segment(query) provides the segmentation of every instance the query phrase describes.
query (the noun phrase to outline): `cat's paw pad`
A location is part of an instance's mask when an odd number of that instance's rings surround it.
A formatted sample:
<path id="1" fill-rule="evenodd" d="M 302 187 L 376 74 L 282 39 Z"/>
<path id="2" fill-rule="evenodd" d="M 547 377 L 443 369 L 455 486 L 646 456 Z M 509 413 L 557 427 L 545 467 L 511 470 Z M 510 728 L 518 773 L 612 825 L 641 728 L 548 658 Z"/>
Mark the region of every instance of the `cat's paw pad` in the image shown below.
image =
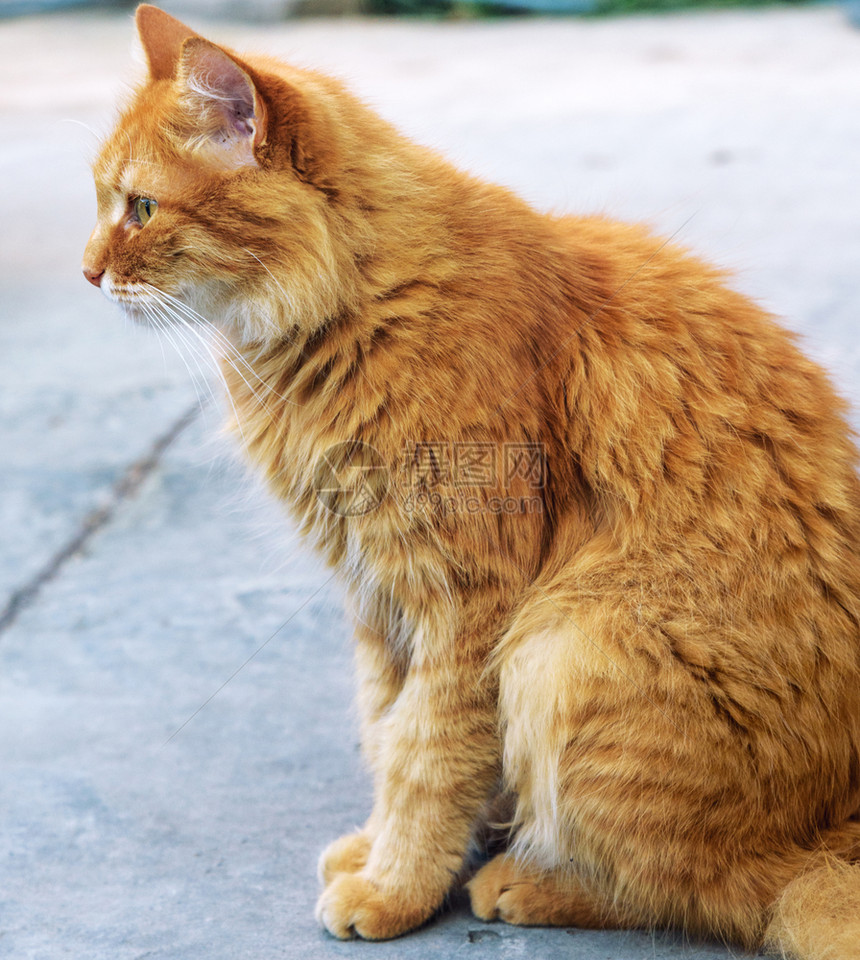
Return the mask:
<path id="1" fill-rule="evenodd" d="M 316 916 L 319 923 L 338 939 L 352 939 L 356 937 L 369 940 L 383 940 L 396 937 L 421 924 L 433 911 L 411 908 L 391 891 L 383 891 L 367 877 L 360 873 L 339 873 L 326 888 L 317 903 Z"/>
<path id="2" fill-rule="evenodd" d="M 320 857 L 318 865 L 318 875 L 320 880 L 324 885 L 328 885 L 338 873 L 356 873 L 365 867 L 371 847 L 371 842 L 368 836 L 362 832 L 342 836 L 333 842 L 325 849 Z"/>

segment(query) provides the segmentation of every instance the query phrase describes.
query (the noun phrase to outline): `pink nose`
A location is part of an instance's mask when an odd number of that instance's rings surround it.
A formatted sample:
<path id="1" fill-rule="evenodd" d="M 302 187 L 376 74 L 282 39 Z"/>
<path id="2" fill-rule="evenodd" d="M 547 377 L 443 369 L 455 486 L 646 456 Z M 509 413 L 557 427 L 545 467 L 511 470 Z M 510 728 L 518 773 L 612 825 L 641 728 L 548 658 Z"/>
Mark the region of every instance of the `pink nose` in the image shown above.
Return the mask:
<path id="1" fill-rule="evenodd" d="M 104 270 L 97 270 L 84 265 L 83 270 L 84 275 L 89 282 L 95 286 L 100 287 L 102 279 L 104 275 Z"/>

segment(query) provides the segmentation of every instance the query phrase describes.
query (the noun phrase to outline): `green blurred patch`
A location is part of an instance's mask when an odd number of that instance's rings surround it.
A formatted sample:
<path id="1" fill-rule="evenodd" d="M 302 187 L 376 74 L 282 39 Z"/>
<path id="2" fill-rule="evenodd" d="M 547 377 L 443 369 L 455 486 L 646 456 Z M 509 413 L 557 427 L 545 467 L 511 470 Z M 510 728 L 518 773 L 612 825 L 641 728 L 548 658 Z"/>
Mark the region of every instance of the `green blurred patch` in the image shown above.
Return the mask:
<path id="1" fill-rule="evenodd" d="M 772 7 L 787 6 L 796 7 L 805 5 L 809 0 L 596 0 L 594 13 L 600 15 L 647 12 L 672 11 L 688 9 L 711 9 L 753 7 Z"/>
<path id="2" fill-rule="evenodd" d="M 814 0 L 499 0 L 495 2 L 473 2 L 469 0 L 365 0 L 365 8 L 369 13 L 441 19 L 469 19 L 524 15 L 573 15 L 606 16 L 638 13 L 676 11 L 690 9 L 711 9 L 753 7 L 802 6 Z"/>

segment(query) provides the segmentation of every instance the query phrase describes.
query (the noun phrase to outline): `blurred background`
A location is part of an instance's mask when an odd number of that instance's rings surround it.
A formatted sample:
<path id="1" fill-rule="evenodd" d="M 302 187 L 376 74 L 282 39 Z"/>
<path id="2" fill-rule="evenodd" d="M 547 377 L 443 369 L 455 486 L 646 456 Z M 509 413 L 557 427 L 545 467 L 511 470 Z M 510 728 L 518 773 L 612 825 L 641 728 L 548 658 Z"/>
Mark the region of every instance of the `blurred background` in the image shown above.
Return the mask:
<path id="1" fill-rule="evenodd" d="M 337 588 L 222 439 L 219 384 L 200 357 L 182 357 L 148 331 L 130 327 L 80 273 L 80 259 L 96 213 L 89 163 L 140 69 L 130 4 L 0 0 L 0 606 L 0 957 L 111 960 L 353 956 L 579 957 L 727 959 L 722 948 L 643 934 L 523 930 L 475 923 L 457 898 L 442 919 L 395 945 L 339 945 L 319 933 L 313 920 L 316 854 L 330 839 L 364 821 L 370 800 L 353 718 L 349 634 Z M 510 186 L 543 209 L 642 220 L 735 273 L 735 283 L 798 332 L 805 348 L 831 371 L 860 427 L 860 37 L 850 4 L 688 4 L 668 0 L 536 0 L 487 4 L 434 0 L 178 0 L 163 6 L 206 35 L 233 48 L 264 51 L 336 74 L 402 129 L 475 173 Z"/>
<path id="2" fill-rule="evenodd" d="M 531 15 L 618 15 L 647 12 L 748 7 L 770 7 L 779 5 L 802 6 L 810 0 L 492 0 L 488 3 L 477 0 L 176 0 L 158 5 L 179 17 L 186 14 L 271 21 L 291 16 L 335 16 L 386 15 L 462 19 Z M 52 10 L 86 7 L 118 8 L 135 6 L 136 0 L 0 0 L 0 15 L 13 16 Z M 844 6 L 853 12 L 854 0 L 845 0 Z"/>
<path id="3" fill-rule="evenodd" d="M 809 0 L 492 0 L 488 3 L 477 0 L 178 0 L 158 5 L 179 16 L 190 13 L 202 16 L 239 17 L 261 21 L 272 21 L 291 16 L 338 16 L 383 15 L 463 19 L 532 14 L 556 15 L 577 14 L 607 15 L 697 9 L 711 10 L 729 7 L 775 6 L 781 3 L 796 6 L 804 5 Z M 0 0 L 0 15 L 12 16 L 78 7 L 133 7 L 136 0 Z M 852 0 L 847 1 L 845 7 L 852 7 Z"/>

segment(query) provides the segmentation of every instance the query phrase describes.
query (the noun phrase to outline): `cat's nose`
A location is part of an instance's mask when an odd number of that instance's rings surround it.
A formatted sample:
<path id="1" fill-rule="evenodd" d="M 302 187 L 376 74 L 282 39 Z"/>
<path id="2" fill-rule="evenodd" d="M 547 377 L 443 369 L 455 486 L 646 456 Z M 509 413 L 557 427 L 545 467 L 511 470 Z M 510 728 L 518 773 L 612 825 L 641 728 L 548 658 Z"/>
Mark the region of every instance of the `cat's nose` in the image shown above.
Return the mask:
<path id="1" fill-rule="evenodd" d="M 101 270 L 84 265 L 83 270 L 84 275 L 89 282 L 95 286 L 100 287 L 102 279 L 104 275 L 104 271 L 102 268 Z"/>

